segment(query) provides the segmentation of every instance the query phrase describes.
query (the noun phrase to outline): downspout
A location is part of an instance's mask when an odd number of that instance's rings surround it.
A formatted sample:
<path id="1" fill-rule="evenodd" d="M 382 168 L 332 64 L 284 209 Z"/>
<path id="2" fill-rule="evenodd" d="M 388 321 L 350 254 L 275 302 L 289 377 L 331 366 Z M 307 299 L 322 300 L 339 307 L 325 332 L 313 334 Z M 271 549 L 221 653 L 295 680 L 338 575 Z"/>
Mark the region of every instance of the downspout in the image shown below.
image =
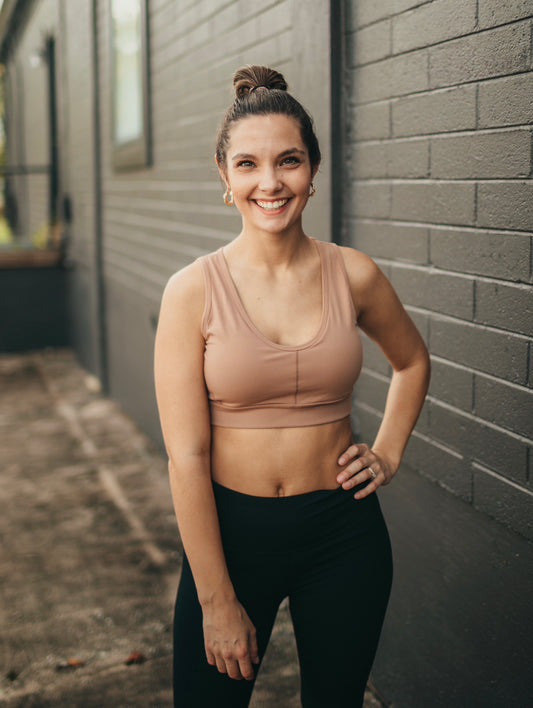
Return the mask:
<path id="1" fill-rule="evenodd" d="M 344 3 L 336 0 L 330 0 L 330 46 L 331 94 L 331 204 L 336 206 L 331 211 L 331 227 L 332 241 L 341 245 L 348 245 L 348 239 L 346 231 L 345 206 L 345 194 L 347 187 L 346 174 L 347 176 L 346 155 L 344 149 L 346 139 L 345 124 L 345 104 L 344 100 L 345 86 L 344 76 L 345 58 L 345 41 L 344 37 L 345 29 Z"/>
<path id="2" fill-rule="evenodd" d="M 93 0 L 92 5 L 93 85 L 93 105 L 94 183 L 95 205 L 95 266 L 96 312 L 98 355 L 98 376 L 104 393 L 109 393 L 109 380 L 107 346 L 107 324 L 104 270 L 103 243 L 104 230 L 103 225 L 102 163 L 101 150 L 100 105 L 99 76 L 100 77 L 98 37 L 98 0 Z"/>

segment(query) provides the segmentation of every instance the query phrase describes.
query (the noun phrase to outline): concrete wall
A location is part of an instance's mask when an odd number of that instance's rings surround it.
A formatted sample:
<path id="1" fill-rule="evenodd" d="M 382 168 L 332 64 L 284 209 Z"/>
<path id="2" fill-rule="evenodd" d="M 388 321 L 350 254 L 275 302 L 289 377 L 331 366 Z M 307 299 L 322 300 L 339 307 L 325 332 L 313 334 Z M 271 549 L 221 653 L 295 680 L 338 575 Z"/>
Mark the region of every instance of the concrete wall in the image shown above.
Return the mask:
<path id="1" fill-rule="evenodd" d="M 531 262 L 533 219 L 532 145 L 533 96 L 531 3 L 464 0 L 385 0 L 379 3 L 363 0 L 346 3 L 346 56 L 349 103 L 347 111 L 349 158 L 347 173 L 348 188 L 345 229 L 349 242 L 375 258 L 392 282 L 426 340 L 433 359 L 431 392 L 406 456 L 406 462 L 469 503 L 525 535 L 531 535 L 533 408 L 531 356 L 533 296 Z M 357 388 L 357 413 L 362 436 L 371 438 L 380 421 L 389 375 L 388 365 L 372 343 L 368 343 L 365 369 Z"/>

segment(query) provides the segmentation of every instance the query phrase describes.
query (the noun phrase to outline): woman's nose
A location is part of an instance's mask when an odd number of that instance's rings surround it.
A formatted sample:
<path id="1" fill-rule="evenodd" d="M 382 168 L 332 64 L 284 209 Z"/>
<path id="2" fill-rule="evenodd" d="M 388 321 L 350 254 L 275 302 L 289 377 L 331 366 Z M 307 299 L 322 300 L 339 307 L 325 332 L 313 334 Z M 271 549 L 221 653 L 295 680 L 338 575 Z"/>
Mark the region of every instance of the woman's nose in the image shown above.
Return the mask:
<path id="1" fill-rule="evenodd" d="M 266 192 L 270 192 L 279 190 L 281 186 L 281 182 L 276 169 L 272 167 L 273 168 L 264 168 L 261 173 L 259 186 L 261 190 Z"/>

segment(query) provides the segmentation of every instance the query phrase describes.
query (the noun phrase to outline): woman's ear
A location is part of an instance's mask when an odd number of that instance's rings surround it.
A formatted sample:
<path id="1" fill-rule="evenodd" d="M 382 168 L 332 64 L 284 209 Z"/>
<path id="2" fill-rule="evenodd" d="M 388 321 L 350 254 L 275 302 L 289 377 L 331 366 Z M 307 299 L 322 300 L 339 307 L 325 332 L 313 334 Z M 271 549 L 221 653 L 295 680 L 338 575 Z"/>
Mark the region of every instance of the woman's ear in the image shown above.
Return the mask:
<path id="1" fill-rule="evenodd" d="M 313 167 L 312 170 L 312 179 L 313 181 L 319 169 L 320 165 L 320 163 L 319 163 Z"/>
<path id="2" fill-rule="evenodd" d="M 225 171 L 221 165 L 216 155 L 216 153 L 214 157 L 219 173 L 219 174 L 226 187 L 228 187 L 226 175 Z"/>

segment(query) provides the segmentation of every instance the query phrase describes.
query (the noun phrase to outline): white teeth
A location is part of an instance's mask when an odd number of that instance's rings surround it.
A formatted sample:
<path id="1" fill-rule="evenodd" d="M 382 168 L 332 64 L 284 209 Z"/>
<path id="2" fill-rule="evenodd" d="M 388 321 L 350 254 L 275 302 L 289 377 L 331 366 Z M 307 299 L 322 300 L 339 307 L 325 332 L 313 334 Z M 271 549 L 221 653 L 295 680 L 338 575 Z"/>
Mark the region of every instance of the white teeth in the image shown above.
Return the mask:
<path id="1" fill-rule="evenodd" d="M 256 203 L 262 208 L 266 210 L 275 210 L 280 208 L 285 205 L 288 201 L 288 199 L 282 199 L 272 202 L 267 202 L 256 200 Z"/>

